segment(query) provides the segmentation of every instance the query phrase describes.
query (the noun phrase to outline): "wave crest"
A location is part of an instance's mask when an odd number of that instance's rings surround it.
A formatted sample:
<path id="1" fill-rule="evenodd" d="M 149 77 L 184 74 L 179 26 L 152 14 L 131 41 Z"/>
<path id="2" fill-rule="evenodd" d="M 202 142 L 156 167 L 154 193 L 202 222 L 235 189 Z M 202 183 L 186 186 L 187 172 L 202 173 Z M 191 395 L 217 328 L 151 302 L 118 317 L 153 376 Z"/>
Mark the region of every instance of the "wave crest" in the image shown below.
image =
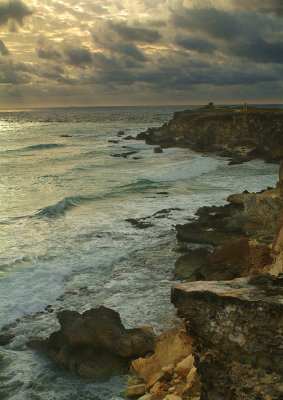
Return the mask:
<path id="1" fill-rule="evenodd" d="M 44 207 L 38 210 L 32 217 L 39 218 L 56 218 L 64 215 L 66 211 L 72 208 L 80 205 L 85 202 L 93 200 L 94 199 L 90 196 L 69 196 L 71 197 L 66 197 L 58 202 L 56 204 Z"/>

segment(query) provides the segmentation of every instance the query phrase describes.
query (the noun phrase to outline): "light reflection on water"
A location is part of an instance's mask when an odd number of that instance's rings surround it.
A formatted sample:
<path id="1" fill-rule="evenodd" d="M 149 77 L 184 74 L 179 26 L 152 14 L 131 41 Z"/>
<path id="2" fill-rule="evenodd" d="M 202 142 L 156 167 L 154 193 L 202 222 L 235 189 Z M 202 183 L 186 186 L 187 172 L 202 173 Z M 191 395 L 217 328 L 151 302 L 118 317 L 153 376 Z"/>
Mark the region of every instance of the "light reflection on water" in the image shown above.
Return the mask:
<path id="1" fill-rule="evenodd" d="M 219 157 L 203 157 L 183 149 L 167 149 L 161 154 L 155 154 L 152 146 L 147 146 L 142 142 L 121 140 L 118 144 L 109 143 L 108 139 L 116 139 L 119 130 L 134 134 L 153 124 L 159 125 L 168 120 L 176 108 L 160 108 L 151 109 L 101 110 L 94 117 L 93 110 L 70 110 L 62 115 L 62 111 L 55 110 L 1 114 L 0 119 L 4 119 L 0 137 L 0 286 L 0 326 L 17 321 L 7 331 L 16 334 L 15 340 L 3 349 L 3 359 L 0 373 L 8 376 L 3 388 L 15 388 L 5 393 L 6 398 L 17 400 L 28 399 L 38 396 L 45 400 L 85 399 L 118 400 L 123 389 L 123 381 L 119 376 L 103 383 L 94 383 L 60 370 L 43 356 L 25 347 L 26 342 L 31 336 L 44 337 L 59 328 L 55 313 L 62 308 L 82 311 L 103 304 L 118 311 L 126 327 L 151 324 L 157 332 L 169 325 L 175 314 L 170 302 L 170 288 L 173 281 L 171 271 L 177 256 L 171 249 L 175 236 L 174 225 L 192 216 L 199 206 L 210 204 L 224 204 L 227 195 L 245 190 L 260 190 L 276 183 L 278 172 L 278 166 L 257 161 L 241 165 L 227 166 L 227 160 Z M 131 217 L 148 217 L 154 226 L 145 230 L 136 229 L 124 220 Z M 156 211 L 171 208 L 181 208 L 160 219 L 152 217 Z M 137 151 L 138 159 L 110 156 L 128 151 Z M 46 308 L 51 303 L 54 313 L 49 313 Z M 72 137 L 62 138 L 67 133 Z"/>

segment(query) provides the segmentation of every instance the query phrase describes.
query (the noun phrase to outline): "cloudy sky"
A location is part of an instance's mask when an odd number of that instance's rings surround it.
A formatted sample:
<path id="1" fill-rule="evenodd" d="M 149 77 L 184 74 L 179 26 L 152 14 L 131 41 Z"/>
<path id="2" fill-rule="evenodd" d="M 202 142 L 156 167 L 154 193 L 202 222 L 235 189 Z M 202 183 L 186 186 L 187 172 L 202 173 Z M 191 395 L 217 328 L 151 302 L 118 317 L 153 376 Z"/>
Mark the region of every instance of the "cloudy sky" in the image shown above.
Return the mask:
<path id="1" fill-rule="evenodd" d="M 57 0 L 0 0 L 0 108 L 39 106 L 96 105 L 183 104 L 202 104 L 211 101 L 218 103 L 282 103 L 283 51 L 283 0 Z"/>

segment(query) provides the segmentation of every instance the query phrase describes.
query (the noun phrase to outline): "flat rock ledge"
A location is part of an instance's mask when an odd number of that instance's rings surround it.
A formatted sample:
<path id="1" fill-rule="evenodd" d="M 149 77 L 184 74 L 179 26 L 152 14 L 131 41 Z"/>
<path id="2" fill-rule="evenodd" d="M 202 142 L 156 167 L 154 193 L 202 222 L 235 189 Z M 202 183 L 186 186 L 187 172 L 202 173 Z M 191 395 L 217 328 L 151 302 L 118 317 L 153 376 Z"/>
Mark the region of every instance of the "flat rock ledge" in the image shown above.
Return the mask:
<path id="1" fill-rule="evenodd" d="M 153 330 L 149 327 L 143 327 L 131 329 L 126 329 L 122 323 L 119 314 L 113 310 L 102 306 L 98 308 L 87 310 L 83 314 L 73 311 L 66 310 L 59 313 L 57 315 L 61 327 L 60 331 L 52 333 L 48 339 L 35 339 L 28 342 L 29 346 L 50 356 L 57 365 L 78 375 L 100 380 L 106 378 L 111 375 L 118 375 L 127 373 L 129 371 L 131 360 L 135 358 L 144 356 L 154 351 L 156 340 Z"/>
<path id="2" fill-rule="evenodd" d="M 184 283 L 172 286 L 172 301 L 180 316 L 185 319 L 187 332 L 191 336 L 198 337 L 196 342 L 195 363 L 202 382 L 201 400 L 246 400 L 250 399 L 267 400 L 281 399 L 283 395 L 282 375 L 283 371 L 283 288 L 282 275 L 277 277 L 269 275 L 240 278 L 231 281 L 204 281 Z"/>

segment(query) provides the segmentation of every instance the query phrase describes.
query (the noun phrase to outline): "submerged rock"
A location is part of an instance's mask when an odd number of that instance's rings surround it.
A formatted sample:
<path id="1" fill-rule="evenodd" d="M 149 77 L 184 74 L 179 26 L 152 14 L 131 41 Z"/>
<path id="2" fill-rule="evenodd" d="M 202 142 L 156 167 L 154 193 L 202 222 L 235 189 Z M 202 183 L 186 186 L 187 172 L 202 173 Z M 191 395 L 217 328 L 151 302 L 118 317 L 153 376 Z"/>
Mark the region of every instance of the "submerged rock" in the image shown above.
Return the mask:
<path id="1" fill-rule="evenodd" d="M 9 334 L 0 334 L 0 346 L 4 346 L 8 344 L 13 340 L 14 336 L 15 335 Z"/>
<path id="2" fill-rule="evenodd" d="M 125 221 L 130 223 L 137 228 L 142 229 L 146 229 L 151 227 L 155 225 L 154 224 L 150 222 L 144 221 L 148 218 L 129 218 Z"/>
<path id="3" fill-rule="evenodd" d="M 265 399 L 279 399 L 282 394 L 279 383 L 282 377 L 283 369 L 283 344 L 282 340 L 283 328 L 282 324 L 283 316 L 283 291 L 282 278 L 268 275 L 249 278 L 242 278 L 231 281 L 194 282 L 179 284 L 172 287 L 172 301 L 179 313 L 186 321 L 188 334 L 199 338 L 195 356 L 197 371 L 202 381 L 202 390 L 201 399 L 215 399 L 224 400 L 241 399 L 245 400 L 258 398 Z"/>
<path id="4" fill-rule="evenodd" d="M 132 151 L 123 153 L 115 154 L 111 154 L 112 157 L 121 157 L 126 158 L 131 155 L 138 153 L 138 151 Z"/>
<path id="5" fill-rule="evenodd" d="M 57 316 L 61 326 L 60 331 L 52 333 L 48 339 L 40 340 L 32 340 L 27 344 L 33 348 L 41 351 L 51 357 L 53 361 L 61 367 L 67 369 L 76 374 L 96 379 L 102 379 L 108 376 L 122 374 L 128 372 L 131 360 L 154 351 L 155 345 L 155 336 L 151 327 L 143 327 L 132 329 L 126 329 L 122 323 L 119 314 L 113 310 L 101 306 L 101 307 L 85 311 L 82 315 L 74 311 L 67 311 L 60 312 Z"/>

